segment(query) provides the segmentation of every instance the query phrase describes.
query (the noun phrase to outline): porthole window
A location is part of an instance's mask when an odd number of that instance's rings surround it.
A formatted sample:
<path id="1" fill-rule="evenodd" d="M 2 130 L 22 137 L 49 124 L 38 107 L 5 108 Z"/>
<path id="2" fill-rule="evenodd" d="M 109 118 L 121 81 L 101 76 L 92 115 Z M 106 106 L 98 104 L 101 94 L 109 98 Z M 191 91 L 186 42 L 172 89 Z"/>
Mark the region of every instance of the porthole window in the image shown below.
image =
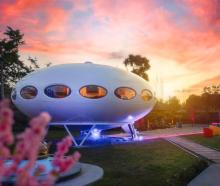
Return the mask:
<path id="1" fill-rule="evenodd" d="M 52 86 L 48 86 L 45 90 L 46 91 L 44 91 L 47 96 L 53 98 L 64 98 L 70 95 L 71 91 L 70 88 L 64 85 L 50 85 Z"/>
<path id="2" fill-rule="evenodd" d="M 82 87 L 79 92 L 80 92 L 80 95 L 87 98 L 94 99 L 102 98 L 102 97 L 106 96 L 107 92 L 107 90 L 103 87 L 96 85 L 89 85 Z"/>
<path id="3" fill-rule="evenodd" d="M 120 87 L 115 90 L 115 95 L 119 98 L 124 100 L 128 100 L 133 99 L 136 95 L 136 93 L 134 89 L 127 87 Z"/>
<path id="4" fill-rule="evenodd" d="M 153 95 L 152 94 L 149 90 L 145 89 L 143 90 L 142 90 L 141 94 L 141 98 L 145 101 L 150 101 L 148 100 L 152 99 Z"/>
<path id="5" fill-rule="evenodd" d="M 13 100 L 16 100 L 16 92 L 15 88 L 12 92 L 11 97 Z"/>
<path id="6" fill-rule="evenodd" d="M 37 89 L 33 86 L 27 86 L 22 88 L 20 93 L 22 98 L 27 99 L 32 99 L 37 96 Z"/>

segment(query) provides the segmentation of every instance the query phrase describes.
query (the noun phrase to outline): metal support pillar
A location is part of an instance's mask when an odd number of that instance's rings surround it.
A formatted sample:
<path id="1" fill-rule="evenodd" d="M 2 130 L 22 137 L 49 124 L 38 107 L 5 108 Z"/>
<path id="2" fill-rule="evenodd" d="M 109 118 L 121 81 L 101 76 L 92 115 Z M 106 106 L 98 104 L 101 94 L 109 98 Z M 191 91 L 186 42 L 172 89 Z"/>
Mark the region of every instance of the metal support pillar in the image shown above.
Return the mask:
<path id="1" fill-rule="evenodd" d="M 138 137 L 136 129 L 134 128 L 134 124 L 128 124 L 129 129 L 131 133 L 131 136 L 132 140 L 138 139 Z"/>
<path id="2" fill-rule="evenodd" d="M 72 139 L 73 142 L 76 147 L 80 147 L 83 146 L 84 143 L 88 138 L 92 131 L 96 126 L 97 125 L 92 125 L 92 126 L 88 132 L 79 144 L 76 142 L 75 138 L 72 134 L 68 128 L 67 124 L 66 126 L 65 124 L 64 127 L 67 132 Z"/>

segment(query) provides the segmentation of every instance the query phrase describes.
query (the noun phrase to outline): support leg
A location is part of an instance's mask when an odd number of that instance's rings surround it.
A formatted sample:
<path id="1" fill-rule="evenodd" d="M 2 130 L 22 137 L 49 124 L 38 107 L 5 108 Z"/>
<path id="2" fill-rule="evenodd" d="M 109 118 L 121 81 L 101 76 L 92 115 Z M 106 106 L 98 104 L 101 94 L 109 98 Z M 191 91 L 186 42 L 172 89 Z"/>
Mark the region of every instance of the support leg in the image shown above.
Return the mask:
<path id="1" fill-rule="evenodd" d="M 46 134 L 48 134 L 50 126 L 49 124 L 46 129 Z"/>
<path id="2" fill-rule="evenodd" d="M 74 137 L 70 131 L 69 130 L 67 126 L 68 125 L 64 125 L 64 127 L 69 135 L 70 136 L 71 136 L 73 142 L 76 147 L 81 147 L 88 138 L 92 131 L 94 129 L 96 125 L 94 125 L 91 127 L 89 131 L 82 140 L 79 144 L 77 143 Z"/>
<path id="3" fill-rule="evenodd" d="M 71 132 L 69 130 L 67 126 L 68 125 L 64 125 L 64 127 L 69 135 L 72 139 L 73 142 L 76 147 L 78 147 L 79 146 Z"/>
<path id="4" fill-rule="evenodd" d="M 90 135 L 92 130 L 94 129 L 96 125 L 93 125 L 90 129 L 89 131 L 83 139 L 79 145 L 80 146 L 82 146 L 85 141 L 89 136 Z"/>
<path id="5" fill-rule="evenodd" d="M 131 133 L 131 136 L 132 140 L 138 139 L 138 137 L 136 129 L 135 129 L 133 124 L 128 124 L 129 129 Z"/>

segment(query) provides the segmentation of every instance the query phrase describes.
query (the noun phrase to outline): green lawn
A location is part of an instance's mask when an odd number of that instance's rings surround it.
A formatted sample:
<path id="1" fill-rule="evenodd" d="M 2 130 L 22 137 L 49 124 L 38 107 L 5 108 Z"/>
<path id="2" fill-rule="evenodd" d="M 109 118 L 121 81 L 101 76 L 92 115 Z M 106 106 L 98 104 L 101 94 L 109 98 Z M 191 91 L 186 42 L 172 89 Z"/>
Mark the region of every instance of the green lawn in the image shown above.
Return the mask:
<path id="1" fill-rule="evenodd" d="M 196 135 L 184 136 L 184 138 L 191 140 L 202 145 L 212 148 L 216 149 L 220 151 L 220 136 L 215 136 L 211 138 L 207 138 L 202 135 L 203 134 L 200 134 Z"/>
<path id="2" fill-rule="evenodd" d="M 207 165 L 207 163 L 192 156 L 163 140 L 149 140 L 144 142 L 116 145 L 110 145 L 98 147 L 86 148 L 81 148 L 77 150 L 82 154 L 81 162 L 95 164 L 101 166 L 104 170 L 104 177 L 93 186 L 146 186 L 185 186 L 190 180 L 201 172 Z M 50 140 L 58 140 L 67 134 L 63 129 L 54 129 L 49 130 L 47 137 Z M 53 153 L 55 149 L 51 146 L 50 152 Z"/>
<path id="3" fill-rule="evenodd" d="M 177 148 L 171 144 L 165 141 L 161 140 L 154 140 L 140 143 L 128 144 L 100 147 L 83 149 L 79 149 L 79 152 L 83 155 L 80 161 L 95 164 L 101 166 L 104 170 L 104 178 L 93 185 L 98 186 L 118 186 L 116 185 L 124 186 L 122 185 L 131 186 L 167 186 L 184 186 L 194 177 L 200 172 L 207 166 L 206 162 L 199 160 L 192 156 Z"/>

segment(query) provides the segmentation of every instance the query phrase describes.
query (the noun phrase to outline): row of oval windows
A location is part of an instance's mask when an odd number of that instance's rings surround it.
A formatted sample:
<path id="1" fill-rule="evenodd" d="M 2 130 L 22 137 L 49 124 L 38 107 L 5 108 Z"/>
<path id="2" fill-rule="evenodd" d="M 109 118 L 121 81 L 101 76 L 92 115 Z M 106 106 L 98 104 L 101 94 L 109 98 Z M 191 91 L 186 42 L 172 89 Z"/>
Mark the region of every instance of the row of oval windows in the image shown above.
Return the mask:
<path id="1" fill-rule="evenodd" d="M 88 85 L 81 88 L 80 88 L 79 92 L 81 96 L 92 99 L 96 99 L 101 98 L 107 95 L 107 91 L 104 87 L 96 85 Z M 69 96 L 71 92 L 70 88 L 64 85 L 52 85 L 45 88 L 44 92 L 48 97 L 55 98 L 63 98 Z M 124 100 L 129 100 L 135 97 L 137 92 L 133 89 L 128 87 L 119 87 L 114 92 L 117 97 Z M 22 98 L 27 99 L 32 99 L 37 96 L 37 89 L 33 86 L 26 86 L 21 89 L 20 95 L 21 93 Z M 145 102 L 153 98 L 152 94 L 149 90 L 145 89 L 141 91 L 141 97 Z M 14 100 L 13 96 L 12 94 L 12 97 Z M 16 98 L 16 93 L 15 96 Z"/>

